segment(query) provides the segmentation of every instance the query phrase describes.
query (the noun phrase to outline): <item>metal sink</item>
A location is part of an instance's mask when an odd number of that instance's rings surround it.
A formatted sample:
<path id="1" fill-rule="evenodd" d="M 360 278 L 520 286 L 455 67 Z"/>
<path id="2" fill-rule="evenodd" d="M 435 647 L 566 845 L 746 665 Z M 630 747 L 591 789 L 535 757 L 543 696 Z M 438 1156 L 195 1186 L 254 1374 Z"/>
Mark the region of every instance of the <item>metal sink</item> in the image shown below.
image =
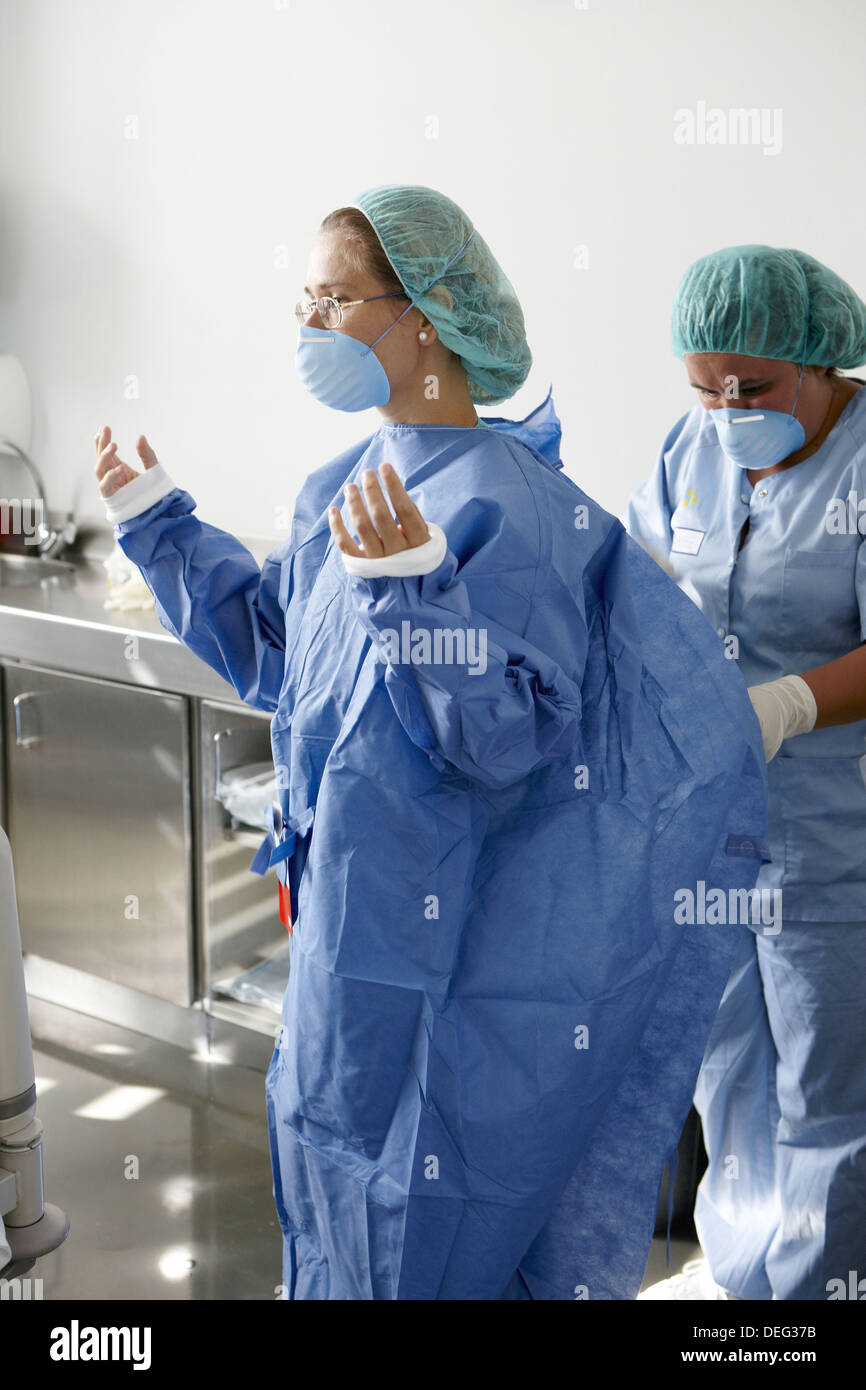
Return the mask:
<path id="1" fill-rule="evenodd" d="M 0 586 L 24 586 L 52 584 L 68 584 L 74 582 L 77 566 L 67 561 L 19 554 L 0 553 Z"/>

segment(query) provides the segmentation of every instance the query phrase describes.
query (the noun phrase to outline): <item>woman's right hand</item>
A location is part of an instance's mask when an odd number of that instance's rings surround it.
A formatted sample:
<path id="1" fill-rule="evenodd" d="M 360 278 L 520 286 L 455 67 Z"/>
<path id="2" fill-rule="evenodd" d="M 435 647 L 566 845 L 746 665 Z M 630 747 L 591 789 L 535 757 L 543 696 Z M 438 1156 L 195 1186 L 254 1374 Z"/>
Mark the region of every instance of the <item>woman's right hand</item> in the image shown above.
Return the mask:
<path id="1" fill-rule="evenodd" d="M 99 482 L 100 495 L 106 500 L 126 484 L 141 475 L 129 465 L 119 459 L 116 452 L 117 446 L 111 439 L 111 427 L 103 426 L 95 437 L 97 461 L 94 471 Z M 137 441 L 136 448 L 145 470 L 152 468 L 158 464 L 158 459 L 145 436 L 141 435 Z"/>

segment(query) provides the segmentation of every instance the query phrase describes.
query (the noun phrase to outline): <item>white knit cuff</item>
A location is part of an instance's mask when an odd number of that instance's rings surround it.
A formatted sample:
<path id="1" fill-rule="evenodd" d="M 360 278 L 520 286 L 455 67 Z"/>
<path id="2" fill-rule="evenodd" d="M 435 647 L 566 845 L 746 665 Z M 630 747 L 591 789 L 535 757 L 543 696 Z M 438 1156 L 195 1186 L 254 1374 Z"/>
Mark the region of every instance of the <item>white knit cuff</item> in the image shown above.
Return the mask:
<path id="1" fill-rule="evenodd" d="M 351 575 L 367 578 L 420 576 L 431 572 L 441 564 L 447 550 L 447 538 L 441 528 L 433 522 L 427 522 L 430 539 L 425 543 L 391 555 L 379 557 L 353 557 L 341 552 L 346 571 Z"/>
<path id="2" fill-rule="evenodd" d="M 157 464 L 137 476 L 104 501 L 107 520 L 114 525 L 135 517 L 146 510 L 177 486 L 166 473 L 161 464 Z"/>

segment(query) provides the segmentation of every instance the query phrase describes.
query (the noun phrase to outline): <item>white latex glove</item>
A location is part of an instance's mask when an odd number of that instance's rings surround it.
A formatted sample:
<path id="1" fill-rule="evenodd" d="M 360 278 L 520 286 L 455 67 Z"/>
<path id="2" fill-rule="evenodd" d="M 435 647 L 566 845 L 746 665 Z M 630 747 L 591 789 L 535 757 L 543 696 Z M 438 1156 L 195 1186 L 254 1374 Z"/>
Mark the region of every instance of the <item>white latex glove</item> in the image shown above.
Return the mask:
<path id="1" fill-rule="evenodd" d="M 771 682 L 751 687 L 748 692 L 761 727 L 766 761 L 770 762 L 785 739 L 811 731 L 814 727 L 818 712 L 814 696 L 808 684 L 797 675 L 790 675 Z"/>

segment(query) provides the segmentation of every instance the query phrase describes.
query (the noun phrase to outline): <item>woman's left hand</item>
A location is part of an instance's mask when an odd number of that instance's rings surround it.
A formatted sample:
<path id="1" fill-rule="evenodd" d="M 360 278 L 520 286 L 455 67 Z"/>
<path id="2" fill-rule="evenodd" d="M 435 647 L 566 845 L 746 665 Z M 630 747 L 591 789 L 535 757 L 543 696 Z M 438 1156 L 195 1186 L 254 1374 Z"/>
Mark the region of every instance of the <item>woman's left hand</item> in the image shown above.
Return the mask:
<path id="1" fill-rule="evenodd" d="M 384 463 L 379 468 L 397 517 L 396 522 L 373 469 L 365 470 L 361 476 L 364 498 L 354 484 L 346 484 L 345 495 L 350 518 L 363 548 L 359 548 L 347 530 L 337 507 L 329 507 L 329 523 L 332 537 L 343 554 L 359 558 L 377 558 L 390 555 L 425 544 L 431 539 L 428 527 L 419 510 L 410 498 L 392 465 Z"/>

